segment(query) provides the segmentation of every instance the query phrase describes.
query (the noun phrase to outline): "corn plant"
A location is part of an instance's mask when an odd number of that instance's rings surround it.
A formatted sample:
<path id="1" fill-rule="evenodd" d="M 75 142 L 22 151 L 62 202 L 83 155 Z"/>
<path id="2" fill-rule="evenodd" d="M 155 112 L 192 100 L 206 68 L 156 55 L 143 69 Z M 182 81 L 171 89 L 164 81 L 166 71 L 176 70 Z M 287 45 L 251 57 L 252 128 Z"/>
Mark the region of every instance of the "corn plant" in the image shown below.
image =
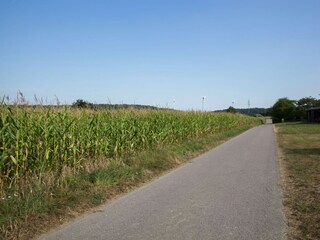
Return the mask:
<path id="1" fill-rule="evenodd" d="M 76 171 L 80 170 L 86 162 L 98 159 L 109 159 L 119 157 L 126 153 L 135 153 L 159 145 L 174 144 L 185 140 L 214 134 L 238 127 L 257 124 L 259 119 L 236 114 L 190 112 L 155 110 L 121 110 L 95 111 L 65 107 L 56 108 L 42 107 L 10 106 L 2 104 L 0 109 L 0 187 L 4 184 L 18 184 L 19 180 L 31 176 L 36 176 L 40 179 L 44 172 L 51 171 L 57 174 L 66 166 Z"/>

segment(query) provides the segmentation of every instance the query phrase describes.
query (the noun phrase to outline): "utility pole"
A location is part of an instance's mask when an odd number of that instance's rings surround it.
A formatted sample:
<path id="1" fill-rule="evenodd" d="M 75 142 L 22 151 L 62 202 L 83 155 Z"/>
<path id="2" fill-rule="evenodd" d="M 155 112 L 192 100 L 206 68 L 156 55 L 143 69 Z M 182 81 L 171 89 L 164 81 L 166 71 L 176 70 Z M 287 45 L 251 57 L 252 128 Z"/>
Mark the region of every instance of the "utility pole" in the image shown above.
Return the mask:
<path id="1" fill-rule="evenodd" d="M 248 115 L 250 112 L 250 98 L 248 101 Z"/>
<path id="2" fill-rule="evenodd" d="M 202 96 L 202 113 L 204 110 L 204 105 L 206 96 Z"/>

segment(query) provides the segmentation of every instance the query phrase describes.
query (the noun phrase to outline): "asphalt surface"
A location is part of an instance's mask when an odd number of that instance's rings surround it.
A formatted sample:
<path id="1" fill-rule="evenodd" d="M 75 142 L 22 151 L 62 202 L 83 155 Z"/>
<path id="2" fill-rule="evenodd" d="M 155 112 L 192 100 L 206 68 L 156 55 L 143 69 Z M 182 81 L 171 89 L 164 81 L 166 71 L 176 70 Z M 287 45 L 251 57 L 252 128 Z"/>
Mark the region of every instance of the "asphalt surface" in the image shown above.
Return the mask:
<path id="1" fill-rule="evenodd" d="M 279 178 L 273 129 L 271 124 L 266 124 L 249 130 L 185 165 L 143 187 L 104 206 L 94 213 L 86 215 L 67 225 L 42 237 L 42 239 L 91 239 L 118 240 L 123 239 L 146 240 L 159 239 L 163 240 L 212 239 L 243 239 L 247 240 L 270 239 L 285 239 L 286 224 L 282 209 L 282 197 L 278 184 Z"/>

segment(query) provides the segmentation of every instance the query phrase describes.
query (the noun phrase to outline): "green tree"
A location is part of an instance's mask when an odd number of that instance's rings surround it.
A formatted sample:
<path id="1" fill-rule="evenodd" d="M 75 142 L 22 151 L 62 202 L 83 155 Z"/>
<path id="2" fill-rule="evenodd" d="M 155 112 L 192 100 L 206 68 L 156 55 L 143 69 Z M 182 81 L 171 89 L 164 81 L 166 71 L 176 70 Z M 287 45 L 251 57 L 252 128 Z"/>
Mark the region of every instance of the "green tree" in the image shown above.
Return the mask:
<path id="1" fill-rule="evenodd" d="M 236 113 L 237 111 L 234 107 L 230 106 L 227 110 L 227 112 L 232 113 Z"/>
<path id="2" fill-rule="evenodd" d="M 72 106 L 80 108 L 84 108 L 88 107 L 89 103 L 82 99 L 77 99 L 79 100 L 75 100 L 77 101 L 73 103 Z"/>
<path id="3" fill-rule="evenodd" d="M 289 98 L 282 98 L 278 99 L 271 109 L 271 115 L 274 123 L 275 122 L 279 122 L 283 119 L 286 121 L 292 121 L 296 119 L 296 114 L 297 116 L 296 109 L 297 109 L 296 104 L 295 106 L 296 101 L 288 99 Z"/>
<path id="4" fill-rule="evenodd" d="M 297 106 L 299 106 L 303 107 L 307 109 L 310 108 L 315 107 L 319 104 L 319 100 L 315 99 L 317 98 L 309 97 L 304 97 L 297 101 Z"/>
<path id="5" fill-rule="evenodd" d="M 311 108 L 319 106 L 320 101 L 315 98 L 311 97 L 305 97 L 303 98 L 302 98 L 296 102 L 297 106 L 297 117 L 301 119 L 306 119 L 307 117 L 306 111 Z"/>

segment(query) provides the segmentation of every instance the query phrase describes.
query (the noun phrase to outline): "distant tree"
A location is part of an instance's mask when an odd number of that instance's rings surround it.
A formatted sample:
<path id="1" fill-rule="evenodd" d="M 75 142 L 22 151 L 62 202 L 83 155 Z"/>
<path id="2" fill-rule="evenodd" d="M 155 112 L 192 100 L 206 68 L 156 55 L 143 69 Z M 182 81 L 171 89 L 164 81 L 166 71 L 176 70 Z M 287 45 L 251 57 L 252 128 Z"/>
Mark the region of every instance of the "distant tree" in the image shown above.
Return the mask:
<path id="1" fill-rule="evenodd" d="M 295 100 L 291 100 L 287 98 L 281 98 L 277 100 L 277 101 L 273 106 L 270 111 L 273 121 L 274 122 L 279 122 L 283 119 L 287 121 L 292 121 L 296 119 L 297 114 L 296 112 L 297 108 L 295 104 L 296 102 Z"/>
<path id="2" fill-rule="evenodd" d="M 320 101 L 315 98 L 311 97 L 305 97 L 303 98 L 302 98 L 296 102 L 297 106 L 297 117 L 301 119 L 306 119 L 307 117 L 307 110 L 313 107 L 316 107 L 320 105 Z"/>
<path id="3" fill-rule="evenodd" d="M 88 107 L 89 105 L 90 104 L 86 101 L 82 99 L 79 99 L 75 101 L 72 105 L 73 107 L 84 108 Z"/>
<path id="4" fill-rule="evenodd" d="M 319 100 L 315 99 L 317 98 L 309 97 L 304 97 L 297 101 L 297 106 L 300 107 L 305 107 L 303 108 L 308 109 L 314 107 L 315 107 L 319 104 Z"/>
<path id="5" fill-rule="evenodd" d="M 234 107 L 230 106 L 227 110 L 227 112 L 232 113 L 236 113 L 237 111 Z"/>

